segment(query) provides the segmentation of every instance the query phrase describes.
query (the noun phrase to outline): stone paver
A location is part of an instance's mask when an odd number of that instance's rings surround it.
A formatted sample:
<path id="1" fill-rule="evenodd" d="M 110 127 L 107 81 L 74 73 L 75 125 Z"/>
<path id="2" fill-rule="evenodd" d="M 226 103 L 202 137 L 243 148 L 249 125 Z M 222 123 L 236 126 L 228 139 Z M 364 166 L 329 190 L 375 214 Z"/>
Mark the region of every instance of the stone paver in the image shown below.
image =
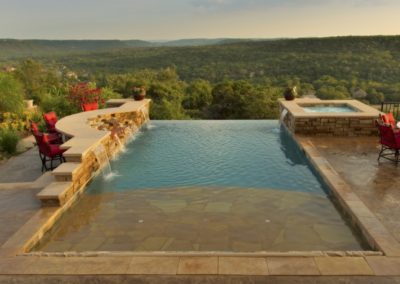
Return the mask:
<path id="1" fill-rule="evenodd" d="M 29 220 L 40 207 L 40 202 L 34 197 L 40 189 L 22 189 L 0 189 L 0 246 L 8 239 L 24 224 Z"/>
<path id="2" fill-rule="evenodd" d="M 371 269 L 368 265 L 364 258 L 360 257 L 316 257 L 315 260 L 316 264 L 322 275 L 373 275 L 373 271 Z"/>
<path id="3" fill-rule="evenodd" d="M 179 263 L 178 270 L 178 274 L 190 274 L 199 275 L 210 274 L 210 275 L 214 274 L 218 274 L 218 258 L 216 257 L 181 257 Z"/>
<path id="4" fill-rule="evenodd" d="M 268 268 L 271 275 L 321 275 L 314 260 L 314 258 L 310 257 L 304 258 L 306 257 L 274 257 L 272 258 L 267 258 Z"/>
<path id="5" fill-rule="evenodd" d="M 375 275 L 387 275 L 400 276 L 400 259 L 399 257 L 395 258 L 391 257 L 382 257 L 376 256 L 378 257 L 367 257 L 366 259 L 369 265 L 372 269 L 374 271 Z"/>
<path id="6" fill-rule="evenodd" d="M 218 269 L 218 273 L 224 275 L 224 274 L 231 275 L 269 275 L 268 270 L 267 264 L 265 258 L 236 257 L 219 257 Z"/>
<path id="7" fill-rule="evenodd" d="M 127 271 L 128 274 L 155 274 L 168 275 L 172 275 L 176 274 L 178 269 L 179 257 L 134 257 L 131 261 L 129 267 Z"/>
<path id="8" fill-rule="evenodd" d="M 59 275 L 53 275 L 49 276 L 43 275 L 26 275 L 22 276 L 0 276 L 0 283 L 11 283 L 15 284 L 26 283 L 36 284 L 49 283 L 65 284 L 94 283 L 113 283 L 111 284 L 142 283 L 162 284 L 171 283 L 194 284 L 203 283 L 220 283 L 241 284 L 245 283 L 260 284 L 290 284 L 294 283 L 299 284 L 319 283 L 324 284 L 335 284 L 339 283 L 348 284 L 387 284 L 400 283 L 400 277 L 339 277 L 335 276 L 327 277 L 310 276 L 306 277 L 278 276 L 211 276 L 207 275 L 203 276 L 196 275 L 192 276 L 188 275 L 168 276 L 140 275 L 76 275 L 69 276 Z"/>
<path id="9" fill-rule="evenodd" d="M 0 164 L 0 183 L 28 182 L 33 182 L 42 175 L 41 166 L 42 168 L 41 160 L 40 160 L 37 147 L 31 149 Z"/>

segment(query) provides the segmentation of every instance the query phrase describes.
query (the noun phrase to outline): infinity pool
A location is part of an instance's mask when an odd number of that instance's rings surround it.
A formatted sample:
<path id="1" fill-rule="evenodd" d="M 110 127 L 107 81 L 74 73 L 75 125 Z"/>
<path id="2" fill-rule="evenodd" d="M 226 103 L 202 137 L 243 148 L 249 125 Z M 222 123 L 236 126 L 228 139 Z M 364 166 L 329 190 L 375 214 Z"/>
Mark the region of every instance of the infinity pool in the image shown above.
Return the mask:
<path id="1" fill-rule="evenodd" d="M 337 209 L 329 196 L 329 192 L 285 129 L 279 128 L 278 121 L 152 121 L 141 130 L 127 146 L 125 152 L 110 165 L 117 177 L 106 181 L 101 174 L 95 178 L 79 202 L 66 213 L 35 249 L 43 251 L 230 251 L 237 252 L 309 250 L 361 250 L 366 248 Z"/>

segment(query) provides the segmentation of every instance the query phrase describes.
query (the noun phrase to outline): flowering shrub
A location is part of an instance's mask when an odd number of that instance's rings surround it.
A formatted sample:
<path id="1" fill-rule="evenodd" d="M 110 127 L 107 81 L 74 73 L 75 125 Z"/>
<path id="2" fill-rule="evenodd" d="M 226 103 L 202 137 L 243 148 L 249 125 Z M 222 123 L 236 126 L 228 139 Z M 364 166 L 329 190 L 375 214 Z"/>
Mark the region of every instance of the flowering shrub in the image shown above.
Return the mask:
<path id="1" fill-rule="evenodd" d="M 100 88 L 96 88 L 96 86 L 87 82 L 83 82 L 75 85 L 70 88 L 69 96 L 68 98 L 72 104 L 73 104 L 78 107 L 79 107 L 84 104 L 94 103 L 97 102 L 101 107 L 105 103 L 104 99 L 102 95 L 102 89 Z"/>
<path id="2" fill-rule="evenodd" d="M 30 131 L 30 121 L 40 122 L 42 120 L 41 115 L 42 114 L 36 111 L 35 112 L 29 111 L 24 111 L 22 114 L 7 112 L 1 114 L 0 119 L 0 130 L 8 130 L 18 132 L 25 132 Z"/>

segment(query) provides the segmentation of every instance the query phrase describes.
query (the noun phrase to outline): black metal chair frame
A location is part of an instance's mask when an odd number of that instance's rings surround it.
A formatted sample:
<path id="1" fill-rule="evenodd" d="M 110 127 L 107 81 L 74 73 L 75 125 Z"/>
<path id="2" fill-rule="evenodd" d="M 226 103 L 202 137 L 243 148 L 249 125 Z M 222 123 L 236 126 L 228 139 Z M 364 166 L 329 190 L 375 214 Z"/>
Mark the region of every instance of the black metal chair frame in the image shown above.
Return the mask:
<path id="1" fill-rule="evenodd" d="M 49 157 L 40 151 L 40 148 L 39 150 L 39 156 L 42 162 L 42 172 L 52 170 L 50 171 L 54 170 L 53 161 L 57 160 L 60 161 L 60 164 L 66 161 L 62 154 L 58 155 L 57 155 L 54 157 L 53 158 Z M 47 163 L 50 162 L 50 168 L 47 167 Z"/>
<path id="2" fill-rule="evenodd" d="M 399 163 L 400 159 L 400 154 L 399 149 L 394 149 L 389 147 L 382 144 L 381 145 L 381 150 L 378 157 L 378 163 L 382 157 L 383 158 L 396 163 L 397 164 Z"/>

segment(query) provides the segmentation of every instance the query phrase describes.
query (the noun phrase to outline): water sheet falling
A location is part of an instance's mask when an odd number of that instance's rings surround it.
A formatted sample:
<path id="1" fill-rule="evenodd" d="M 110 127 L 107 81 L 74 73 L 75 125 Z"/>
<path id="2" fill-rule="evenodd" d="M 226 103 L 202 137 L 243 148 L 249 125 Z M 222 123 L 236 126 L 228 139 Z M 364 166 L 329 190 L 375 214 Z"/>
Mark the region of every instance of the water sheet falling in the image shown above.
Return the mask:
<path id="1" fill-rule="evenodd" d="M 281 111 L 280 119 L 280 123 L 283 123 L 285 118 L 286 117 L 288 113 L 287 109 L 283 109 L 282 113 Z"/>
<path id="2" fill-rule="evenodd" d="M 115 177 L 117 173 L 113 173 L 111 167 L 110 161 L 107 152 L 105 148 L 102 144 L 100 144 L 94 148 L 93 152 L 100 166 L 101 169 L 102 167 L 103 176 L 105 180 L 109 180 Z"/>

